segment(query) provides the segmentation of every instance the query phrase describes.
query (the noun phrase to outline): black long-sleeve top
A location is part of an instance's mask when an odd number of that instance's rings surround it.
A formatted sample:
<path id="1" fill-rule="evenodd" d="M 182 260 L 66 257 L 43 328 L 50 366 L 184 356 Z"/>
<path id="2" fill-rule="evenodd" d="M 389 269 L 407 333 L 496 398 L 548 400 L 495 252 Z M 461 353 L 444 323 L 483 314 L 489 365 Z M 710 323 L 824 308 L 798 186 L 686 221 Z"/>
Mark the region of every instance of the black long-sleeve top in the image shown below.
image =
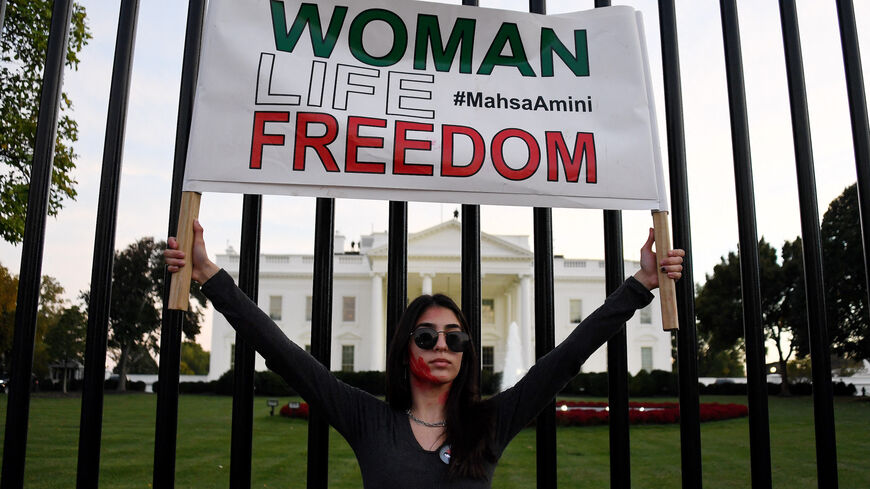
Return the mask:
<path id="1" fill-rule="evenodd" d="M 289 339 L 273 321 L 235 285 L 229 274 L 222 270 L 204 284 L 202 290 L 240 335 L 265 358 L 268 367 L 280 375 L 348 441 L 359 462 L 364 485 L 368 489 L 427 488 L 490 488 L 495 464 L 487 466 L 487 480 L 449 480 L 447 464 L 443 452 L 447 447 L 432 451 L 424 450 L 413 435 L 408 417 L 405 413 L 393 410 L 387 403 L 361 390 L 341 382 L 318 361 Z M 636 310 L 648 304 L 654 296 L 636 279 L 629 278 L 620 288 L 608 297 L 604 304 L 579 324 L 563 342 L 536 363 L 516 385 L 498 394 L 489 400 L 495 407 L 494 453 L 500 457 L 509 441 L 535 417 L 578 372 L 583 362 L 598 348 L 617 332 Z"/>

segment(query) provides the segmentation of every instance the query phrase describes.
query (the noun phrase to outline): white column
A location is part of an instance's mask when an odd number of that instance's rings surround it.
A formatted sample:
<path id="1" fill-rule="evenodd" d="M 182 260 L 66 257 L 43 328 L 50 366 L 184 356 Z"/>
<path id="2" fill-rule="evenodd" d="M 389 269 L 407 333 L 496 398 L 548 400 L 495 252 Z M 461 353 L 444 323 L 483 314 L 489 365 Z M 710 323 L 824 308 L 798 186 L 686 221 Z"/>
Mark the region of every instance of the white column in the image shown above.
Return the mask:
<path id="1" fill-rule="evenodd" d="M 514 315 L 512 305 L 512 293 L 513 292 L 509 291 L 504 293 L 505 299 L 505 319 L 504 324 L 509 325 L 514 321 Z"/>
<path id="2" fill-rule="evenodd" d="M 421 273 L 422 281 L 422 286 L 421 295 L 432 295 L 432 279 L 433 275 L 428 273 Z"/>
<path id="3" fill-rule="evenodd" d="M 370 366 L 370 370 L 384 370 L 386 345 L 385 330 L 385 325 L 383 317 L 382 290 L 382 275 L 376 273 L 372 275 L 371 290 L 371 309 L 369 342 L 371 342 L 370 355 L 371 353 Z"/>
<path id="4" fill-rule="evenodd" d="M 534 363 L 534 353 L 532 349 L 532 335 L 533 327 L 531 305 L 532 296 L 531 285 L 531 276 L 527 274 L 520 276 L 520 323 L 519 323 L 524 355 L 524 365 L 527 369 Z"/>

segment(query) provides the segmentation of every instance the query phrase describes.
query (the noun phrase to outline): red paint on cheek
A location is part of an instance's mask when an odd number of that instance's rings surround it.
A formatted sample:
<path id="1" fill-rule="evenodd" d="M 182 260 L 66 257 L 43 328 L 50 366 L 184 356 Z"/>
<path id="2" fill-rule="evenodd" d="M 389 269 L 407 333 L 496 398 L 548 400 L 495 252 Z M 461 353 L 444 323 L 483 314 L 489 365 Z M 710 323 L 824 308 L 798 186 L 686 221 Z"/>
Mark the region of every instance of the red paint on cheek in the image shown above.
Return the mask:
<path id="1" fill-rule="evenodd" d="M 418 357 L 414 358 L 412 354 L 410 365 L 410 369 L 415 378 L 426 381 L 435 383 L 439 381 L 432 374 L 430 368 L 426 363 L 422 357 Z"/>

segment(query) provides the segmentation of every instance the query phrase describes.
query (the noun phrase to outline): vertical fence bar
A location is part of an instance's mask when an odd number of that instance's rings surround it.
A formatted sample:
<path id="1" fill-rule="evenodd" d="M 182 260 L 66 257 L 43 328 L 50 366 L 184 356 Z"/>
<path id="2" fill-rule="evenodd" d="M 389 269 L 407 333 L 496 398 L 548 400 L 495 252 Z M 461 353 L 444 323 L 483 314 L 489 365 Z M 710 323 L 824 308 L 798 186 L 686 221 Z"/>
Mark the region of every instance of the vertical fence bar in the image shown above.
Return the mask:
<path id="1" fill-rule="evenodd" d="M 40 291 L 41 273 L 46 221 L 63 77 L 63 70 L 66 57 L 72 7 L 72 0 L 55 0 L 52 13 L 49 41 L 40 98 L 39 115 L 35 138 L 18 288 L 12 350 L 10 383 L 9 387 L 3 457 L 1 487 L 7 489 L 23 487 L 25 458 L 30 397 L 30 384 Z"/>
<path id="2" fill-rule="evenodd" d="M 807 300 L 813 388 L 818 482 L 818 488 L 835 489 L 838 485 L 837 463 L 830 359 L 822 266 L 821 241 L 812 149 L 797 14 L 794 1 L 780 0 L 780 10 L 788 83 L 800 206 L 806 296 Z"/>
<path id="3" fill-rule="evenodd" d="M 138 0 L 121 1 L 111 84 L 103 156 L 95 235 L 85 354 L 85 368 L 82 386 L 82 402 L 77 469 L 77 488 L 98 488 L 103 405 L 103 390 L 112 284 L 112 273 L 118 201 L 131 72 L 139 4 Z"/>
<path id="4" fill-rule="evenodd" d="M 607 342 L 609 423 L 611 488 L 631 488 L 630 468 L 629 405 L 626 326 L 624 322 L 620 331 Z M 606 293 L 610 296 L 624 281 L 623 241 L 621 211 L 604 210 L 605 262 L 606 270 Z"/>
<path id="5" fill-rule="evenodd" d="M 555 347 L 554 289 L 553 276 L 552 217 L 551 208 L 533 208 L 535 283 L 535 321 L 536 359 L 540 358 Z M 555 415 L 555 402 L 551 401 L 538 416 L 536 426 L 536 437 L 537 485 L 539 489 L 556 487 L 557 483 Z M 546 14 L 546 0 L 529 0 L 529 9 L 530 13 Z"/>
<path id="6" fill-rule="evenodd" d="M 233 395 L 231 434 L 230 489 L 247 489 L 251 487 L 253 408 L 254 392 L 254 374 L 256 353 L 240 335 L 236 334 L 234 350 Z M 262 196 L 246 194 L 243 198 L 243 205 L 241 231 L 241 244 L 239 260 L 239 288 L 254 302 L 258 302 L 259 268 L 262 203 Z"/>
<path id="7" fill-rule="evenodd" d="M 534 208 L 533 213 L 535 288 L 535 319 L 536 359 L 541 358 L 555 347 L 554 289 L 553 278 L 552 213 L 550 208 Z M 556 442 L 555 419 L 555 402 L 551 401 L 538 416 L 536 425 L 537 487 L 541 489 L 556 488 Z"/>
<path id="8" fill-rule="evenodd" d="M 747 376 L 747 390 L 749 406 L 749 420 L 751 475 L 753 487 L 771 487 L 771 479 L 769 421 L 765 361 L 764 333 L 762 319 L 759 260 L 749 133 L 744 90 L 741 47 L 736 3 L 732 0 L 722 0 L 720 4 L 723 32 L 731 121 L 732 148 L 734 161 L 735 187 L 737 200 L 742 298 Z"/>
<path id="9" fill-rule="evenodd" d="M 864 258 L 865 275 L 868 295 L 870 295 L 870 126 L 868 118 L 861 59 L 853 4 L 852 0 L 837 0 L 837 8 L 850 112 L 857 177 L 857 186 Z"/>
<path id="10" fill-rule="evenodd" d="M 389 207 L 388 254 L 387 289 L 387 347 L 385 351 L 389 351 L 389 343 L 392 339 L 398 322 L 405 310 L 407 303 L 407 202 L 390 201 Z"/>
<path id="11" fill-rule="evenodd" d="M 554 292 L 553 277 L 552 216 L 551 208 L 536 208 L 533 210 L 535 281 L 535 319 L 536 359 L 540 358 L 555 347 Z M 551 401 L 538 416 L 536 425 L 537 485 L 539 489 L 556 487 L 556 444 L 555 421 L 555 402 Z M 546 14 L 546 0 L 529 0 L 529 13 Z"/>
<path id="12" fill-rule="evenodd" d="M 334 198 L 317 198 L 314 252 L 314 270 L 312 298 L 311 353 L 329 370 L 331 363 L 331 349 L 332 331 L 334 244 Z M 308 446 L 307 485 L 308 489 L 327 489 L 328 479 L 329 426 L 326 420 L 318 410 L 312 408 L 308 428 Z"/>
<path id="13" fill-rule="evenodd" d="M 476 205 L 462 205 L 462 234 L 461 257 L 462 282 L 461 295 L 461 308 L 469 324 L 471 337 L 475 346 L 477 363 L 474 367 L 479 371 L 481 359 L 481 263 L 480 246 L 480 207 Z"/>
<path id="14" fill-rule="evenodd" d="M 476 350 L 477 364 L 475 368 L 480 371 L 482 358 L 481 327 L 481 280 L 480 245 L 480 205 L 462 205 L 462 289 L 461 309 L 469 323 L 472 340 Z M 479 6 L 478 0 L 462 0 L 462 4 L 466 6 Z M 482 378 L 478 377 L 479 383 Z"/>
<path id="15" fill-rule="evenodd" d="M 167 309 L 171 281 L 169 273 L 165 272 L 164 304 L 161 331 L 159 375 L 157 398 L 153 484 L 154 489 L 170 489 L 174 486 L 178 404 L 178 393 L 181 338 L 184 311 Z M 199 58 L 203 22 L 205 11 L 205 0 L 189 0 L 177 120 L 170 204 L 167 235 L 174 235 L 177 231 L 183 181 Z"/>
<path id="16" fill-rule="evenodd" d="M 696 328 L 694 308 L 694 283 L 692 271 L 692 253 L 686 159 L 682 107 L 681 83 L 675 7 L 673 0 L 659 0 L 660 33 L 661 37 L 670 181 L 673 239 L 674 247 L 686 250 L 682 278 L 676 285 L 679 326 L 677 334 L 681 436 L 681 456 L 682 488 L 700 488 L 702 475 Z"/>
<path id="17" fill-rule="evenodd" d="M 627 337 L 624 322 L 620 331 L 607 342 L 609 426 L 611 488 L 629 488 L 631 484 L 630 467 L 629 402 L 627 356 Z M 624 270 L 622 220 L 621 210 L 605 210 L 603 213 L 604 223 L 606 290 L 608 296 L 624 282 Z M 595 8 L 611 6 L 610 0 L 595 0 Z"/>

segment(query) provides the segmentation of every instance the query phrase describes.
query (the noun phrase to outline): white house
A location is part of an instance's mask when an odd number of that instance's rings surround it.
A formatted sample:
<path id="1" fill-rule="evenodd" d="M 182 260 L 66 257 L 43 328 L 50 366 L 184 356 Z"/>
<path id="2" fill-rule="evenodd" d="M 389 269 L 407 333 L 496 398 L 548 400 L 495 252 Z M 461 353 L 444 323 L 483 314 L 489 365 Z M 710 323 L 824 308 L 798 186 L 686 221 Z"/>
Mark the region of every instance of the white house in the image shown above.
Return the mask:
<path id="1" fill-rule="evenodd" d="M 343 235 L 335 235 L 331 366 L 333 370 L 381 370 L 385 369 L 387 232 L 381 232 L 361 237 L 361 243 L 347 252 Z M 498 372 L 504 369 L 509 325 L 515 321 L 519 327 L 522 351 L 516 356 L 527 369 L 534 361 L 534 266 L 528 236 L 491 235 L 481 232 L 482 367 Z M 310 345 L 313 256 L 300 254 L 260 255 L 259 306 L 271 316 L 291 340 L 302 346 Z M 408 236 L 408 297 L 412 299 L 422 293 L 443 292 L 460 302 L 461 225 L 456 218 Z M 556 342 L 563 340 L 579 321 L 601 304 L 605 298 L 604 260 L 567 259 L 559 256 L 554 259 Z M 662 331 L 658 299 L 629 320 L 627 329 L 628 367 L 632 375 L 640 370 L 672 370 L 671 335 Z M 232 366 L 235 332 L 220 314 L 214 314 L 209 379 L 217 379 Z M 239 255 L 230 247 L 225 254 L 217 256 L 217 264 L 238 279 Z M 606 345 L 593 354 L 583 367 L 586 372 L 606 371 Z M 638 262 L 626 261 L 626 276 L 633 274 L 639 266 Z M 265 370 L 265 361 L 258 356 L 255 369 Z"/>

